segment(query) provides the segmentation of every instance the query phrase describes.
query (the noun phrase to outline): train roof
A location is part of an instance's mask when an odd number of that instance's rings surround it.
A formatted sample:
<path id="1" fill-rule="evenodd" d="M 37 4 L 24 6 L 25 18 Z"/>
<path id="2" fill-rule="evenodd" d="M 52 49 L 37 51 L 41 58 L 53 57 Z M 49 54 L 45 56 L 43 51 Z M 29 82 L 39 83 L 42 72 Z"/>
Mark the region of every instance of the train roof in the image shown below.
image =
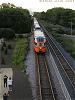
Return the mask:
<path id="1" fill-rule="evenodd" d="M 37 20 L 34 16 L 34 21 L 38 21 Z"/>
<path id="2" fill-rule="evenodd" d="M 34 38 L 39 37 L 40 36 L 45 38 L 45 36 L 43 32 L 39 31 L 34 31 Z"/>
<path id="3" fill-rule="evenodd" d="M 39 24 L 36 18 L 34 18 L 34 25 Z"/>
<path id="4" fill-rule="evenodd" d="M 33 25 L 39 24 L 37 21 L 33 23 L 35 24 Z"/>
<path id="5" fill-rule="evenodd" d="M 39 24 L 35 24 L 35 28 L 40 28 L 40 25 Z"/>
<path id="6" fill-rule="evenodd" d="M 37 18 L 34 18 L 34 22 L 39 22 L 35 19 Z"/>
<path id="7" fill-rule="evenodd" d="M 41 29 L 41 28 L 36 18 L 34 16 L 34 28 L 35 26 L 34 31 L 34 38 L 41 37 L 45 38 L 45 36 Z"/>

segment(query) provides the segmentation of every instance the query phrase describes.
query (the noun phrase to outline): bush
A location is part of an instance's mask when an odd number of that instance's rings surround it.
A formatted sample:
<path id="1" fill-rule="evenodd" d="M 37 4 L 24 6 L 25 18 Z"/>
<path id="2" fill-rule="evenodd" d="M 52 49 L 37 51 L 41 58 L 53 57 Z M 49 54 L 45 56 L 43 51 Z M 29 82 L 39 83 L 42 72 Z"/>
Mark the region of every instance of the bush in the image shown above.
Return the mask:
<path id="1" fill-rule="evenodd" d="M 31 21 L 32 23 L 31 18 L 29 11 L 27 9 L 23 9 L 15 8 L 16 9 L 12 8 L 3 8 L 1 9 L 0 10 L 0 28 L 10 28 L 15 31 L 15 33 L 19 34 L 26 33 L 30 33 L 31 31 L 31 26 L 32 25 Z"/>
<path id="2" fill-rule="evenodd" d="M 0 31 L 0 38 L 2 38 L 11 39 L 15 37 L 15 33 L 12 29 L 8 28 L 1 28 Z"/>
<path id="3" fill-rule="evenodd" d="M 12 49 L 11 44 L 8 44 L 8 49 Z"/>
<path id="4" fill-rule="evenodd" d="M 6 43 L 4 41 L 2 46 L 5 47 L 6 47 Z"/>
<path id="5" fill-rule="evenodd" d="M 6 55 L 8 52 L 7 48 L 6 46 L 4 53 L 5 52 Z"/>
<path id="6" fill-rule="evenodd" d="M 25 38 L 19 38 L 16 40 L 16 44 L 13 54 L 12 63 L 15 65 L 17 65 L 21 67 L 23 67 L 24 62 L 25 58 L 25 56 L 27 53 L 28 40 Z"/>
<path id="7" fill-rule="evenodd" d="M 23 38 L 23 35 L 18 35 L 19 38 Z"/>
<path id="8" fill-rule="evenodd" d="M 5 62 L 4 57 L 1 57 L 1 64 L 5 64 Z"/>
<path id="9" fill-rule="evenodd" d="M 72 57 L 75 58 L 75 40 L 70 39 L 63 37 L 61 37 L 63 36 L 57 33 L 52 35 L 55 37 L 55 38 L 62 46 L 67 52 L 69 52 Z"/>

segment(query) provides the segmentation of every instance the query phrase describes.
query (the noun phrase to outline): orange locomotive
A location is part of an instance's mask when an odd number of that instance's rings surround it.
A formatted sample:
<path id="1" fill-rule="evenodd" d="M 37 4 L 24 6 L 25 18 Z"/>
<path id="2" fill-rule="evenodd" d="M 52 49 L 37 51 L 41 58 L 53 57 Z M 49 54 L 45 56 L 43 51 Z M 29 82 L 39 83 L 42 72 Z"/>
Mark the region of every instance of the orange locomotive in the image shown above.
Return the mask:
<path id="1" fill-rule="evenodd" d="M 44 32 L 39 31 L 35 31 L 34 42 L 34 51 L 37 53 L 45 53 L 46 51 L 45 45 L 46 39 L 43 33 Z"/>
<path id="2" fill-rule="evenodd" d="M 46 49 L 43 42 L 38 42 L 35 44 L 34 51 L 37 53 L 45 53 L 46 51 Z"/>

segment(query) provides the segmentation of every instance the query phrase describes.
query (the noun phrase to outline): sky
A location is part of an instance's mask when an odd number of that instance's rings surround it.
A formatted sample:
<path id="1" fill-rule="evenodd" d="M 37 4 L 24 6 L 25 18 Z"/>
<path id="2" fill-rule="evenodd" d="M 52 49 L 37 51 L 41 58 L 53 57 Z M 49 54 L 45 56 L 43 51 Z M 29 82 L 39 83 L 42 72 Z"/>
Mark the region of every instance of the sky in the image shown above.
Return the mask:
<path id="1" fill-rule="evenodd" d="M 32 11 L 40 12 L 43 11 L 47 11 L 49 9 L 56 7 L 60 7 L 69 8 L 75 10 L 75 0 L 0 0 L 0 4 L 5 3 L 13 3 L 15 6 L 20 7 L 31 10 Z"/>

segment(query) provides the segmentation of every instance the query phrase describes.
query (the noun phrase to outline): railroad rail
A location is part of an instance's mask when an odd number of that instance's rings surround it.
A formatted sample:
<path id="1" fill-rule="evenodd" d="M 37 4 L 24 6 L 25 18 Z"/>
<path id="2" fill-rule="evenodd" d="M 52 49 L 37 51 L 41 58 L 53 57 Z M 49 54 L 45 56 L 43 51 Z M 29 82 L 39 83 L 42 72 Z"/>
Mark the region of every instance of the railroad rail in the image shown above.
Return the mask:
<path id="1" fill-rule="evenodd" d="M 44 54 L 38 54 L 36 58 L 37 59 L 37 63 L 38 75 L 39 87 L 40 97 L 39 95 L 40 99 L 38 100 L 55 100 L 54 92 L 53 89 L 50 76 L 48 71 L 48 67 L 45 56 Z"/>
<path id="2" fill-rule="evenodd" d="M 49 35 L 47 35 L 47 39 L 48 39 L 47 45 L 49 46 L 50 49 L 51 49 L 51 51 L 54 53 L 60 64 L 60 68 L 63 69 L 64 72 L 68 80 L 68 79 L 71 86 L 72 86 L 72 92 L 75 92 L 75 71 L 72 69 L 71 65 L 69 63 L 66 59 L 53 40 Z M 75 97 L 74 95 L 75 95 L 74 93 L 73 93 L 73 97 Z M 71 93 L 72 94 L 72 93 Z M 74 99 L 75 99 L 75 98 Z"/>
<path id="3" fill-rule="evenodd" d="M 47 41 L 47 45 L 46 45 L 48 49 L 48 51 L 50 51 L 55 60 L 57 59 L 56 63 L 59 63 L 57 65 L 60 72 L 63 80 L 67 88 L 67 90 L 68 90 L 71 97 L 71 100 L 75 100 L 75 69 L 74 71 L 71 65 L 70 65 L 68 61 L 65 57 L 62 52 L 57 46 L 54 39 L 51 34 L 49 36 L 48 32 L 49 33 L 45 28 L 43 24 L 39 21 L 40 24 L 48 40 Z"/>

